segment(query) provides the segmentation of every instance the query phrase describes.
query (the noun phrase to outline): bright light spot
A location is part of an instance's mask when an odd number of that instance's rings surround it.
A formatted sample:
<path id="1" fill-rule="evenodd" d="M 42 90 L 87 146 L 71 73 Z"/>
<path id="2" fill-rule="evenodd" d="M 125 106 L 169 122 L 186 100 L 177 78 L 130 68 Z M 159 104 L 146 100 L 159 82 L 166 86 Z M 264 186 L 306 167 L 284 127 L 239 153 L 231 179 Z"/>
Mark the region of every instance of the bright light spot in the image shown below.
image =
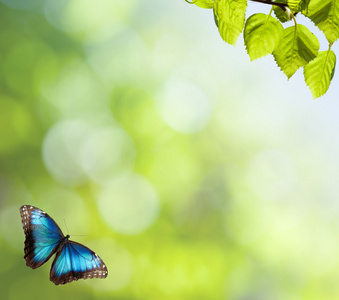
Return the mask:
<path id="1" fill-rule="evenodd" d="M 197 86 L 187 81 L 183 80 L 174 79 L 169 81 L 160 94 L 157 102 L 158 106 L 159 112 L 165 122 L 173 129 L 185 133 L 192 133 L 200 131 L 208 124 L 212 111 L 212 106 L 209 100 L 203 91 Z"/>
<path id="2" fill-rule="evenodd" d="M 65 121 L 56 124 L 49 130 L 43 142 L 42 149 L 43 159 L 46 167 L 53 177 L 61 182 L 70 185 L 74 185 L 83 184 L 87 179 L 86 175 L 79 164 L 78 159 L 81 155 L 83 142 L 89 134 L 91 130 L 90 126 L 86 123 L 81 121 Z"/>
<path id="3" fill-rule="evenodd" d="M 103 217 L 111 228 L 117 232 L 125 234 L 136 234 L 145 230 L 155 222 L 159 212 L 159 202 L 156 192 L 150 182 L 140 175 L 134 173 L 133 175 L 121 177 L 104 186 L 98 196 L 99 208 Z"/>
<path id="4" fill-rule="evenodd" d="M 124 171 L 128 171 L 133 167 L 135 154 L 134 146 L 129 136 L 108 117 L 102 115 L 98 115 L 91 121 L 77 120 L 63 121 L 55 125 L 50 129 L 45 138 L 43 144 L 43 159 L 47 169 L 56 180 L 68 185 L 77 185 L 85 183 L 89 177 L 94 180 L 101 182 L 109 179 Z"/>
<path id="5" fill-rule="evenodd" d="M 296 182 L 296 170 L 294 164 L 289 156 L 282 151 L 276 150 L 266 150 L 256 155 L 249 164 L 248 174 L 248 178 L 250 185 L 257 196 L 265 200 L 278 200 L 282 199 L 290 193 L 295 186 Z"/>
<path id="6" fill-rule="evenodd" d="M 115 127 L 104 127 L 91 133 L 87 138 L 83 146 L 83 153 L 81 159 L 81 164 L 86 172 L 94 181 L 101 182 L 108 180 L 115 174 L 117 174 L 130 171 L 134 165 L 135 151 L 133 142 L 125 132 L 119 128 Z"/>
<path id="7" fill-rule="evenodd" d="M 65 117 L 84 114 L 88 114 L 88 112 L 108 110 L 109 97 L 103 85 L 84 62 L 80 60 L 73 60 L 63 68 L 58 78 L 52 81 L 46 81 L 41 83 L 41 90 L 45 98 Z"/>

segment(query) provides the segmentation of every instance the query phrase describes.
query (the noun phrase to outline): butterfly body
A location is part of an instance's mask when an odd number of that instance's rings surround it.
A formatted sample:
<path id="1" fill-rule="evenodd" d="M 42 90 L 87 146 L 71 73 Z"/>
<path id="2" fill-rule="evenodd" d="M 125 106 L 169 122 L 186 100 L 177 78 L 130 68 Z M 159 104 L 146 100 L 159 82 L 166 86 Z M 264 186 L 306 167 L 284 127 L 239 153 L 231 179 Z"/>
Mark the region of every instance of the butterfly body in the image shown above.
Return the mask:
<path id="1" fill-rule="evenodd" d="M 26 265 L 34 269 L 39 267 L 49 260 L 52 255 L 57 254 L 52 264 L 50 272 L 50 280 L 57 285 L 69 283 L 74 280 L 92 278 L 106 278 L 108 273 L 105 265 L 98 255 L 85 246 L 76 242 L 69 240 L 69 235 L 64 236 L 59 227 L 49 215 L 34 206 L 25 205 L 20 208 L 20 210 L 25 236 L 25 247 L 24 249 Z"/>

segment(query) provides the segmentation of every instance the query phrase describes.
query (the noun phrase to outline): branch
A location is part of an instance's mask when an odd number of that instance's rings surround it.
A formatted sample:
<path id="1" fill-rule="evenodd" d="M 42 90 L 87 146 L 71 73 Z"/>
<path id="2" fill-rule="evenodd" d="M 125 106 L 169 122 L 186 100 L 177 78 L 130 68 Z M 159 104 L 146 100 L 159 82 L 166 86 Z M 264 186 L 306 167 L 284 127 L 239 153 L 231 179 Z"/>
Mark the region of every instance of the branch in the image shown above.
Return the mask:
<path id="1" fill-rule="evenodd" d="M 286 10 L 288 6 L 285 2 L 285 5 L 284 3 L 274 2 L 271 0 L 251 0 L 249 1 L 257 2 L 265 4 L 274 5 L 279 7 L 285 11 L 286 11 Z"/>

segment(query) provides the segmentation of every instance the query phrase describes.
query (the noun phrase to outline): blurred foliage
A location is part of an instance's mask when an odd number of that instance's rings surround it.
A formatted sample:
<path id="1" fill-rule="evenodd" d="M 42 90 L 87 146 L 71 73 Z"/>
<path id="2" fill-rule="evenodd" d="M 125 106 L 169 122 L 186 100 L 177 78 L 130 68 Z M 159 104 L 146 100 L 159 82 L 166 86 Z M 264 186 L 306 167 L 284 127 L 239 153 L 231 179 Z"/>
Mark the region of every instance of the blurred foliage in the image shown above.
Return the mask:
<path id="1" fill-rule="evenodd" d="M 257 75 L 232 51 L 233 65 L 223 59 L 224 47 L 218 52 L 214 37 L 206 42 L 183 16 L 177 13 L 185 4 L 152 0 L 136 1 L 86 0 L 0 0 L 0 183 L 0 286 L 3 299 L 264 299 L 334 299 L 339 296 L 338 280 L 338 220 L 333 200 L 336 196 L 337 145 L 331 138 L 327 140 L 318 128 L 324 123 L 309 111 L 310 121 L 294 115 L 282 99 L 296 100 L 300 93 L 286 97 L 263 89 L 264 82 L 274 75 L 269 72 Z M 24 236 L 18 208 L 24 204 L 34 205 L 49 213 L 67 234 L 62 218 L 66 220 L 72 238 L 94 250 L 107 264 L 109 274 L 106 280 L 92 279 L 56 287 L 49 280 L 50 262 L 36 270 L 27 269 L 23 257 Z M 333 150 L 331 155 L 314 144 Z M 272 83 L 272 90 L 285 89 Z M 319 194 L 325 202 L 318 205 Z"/>

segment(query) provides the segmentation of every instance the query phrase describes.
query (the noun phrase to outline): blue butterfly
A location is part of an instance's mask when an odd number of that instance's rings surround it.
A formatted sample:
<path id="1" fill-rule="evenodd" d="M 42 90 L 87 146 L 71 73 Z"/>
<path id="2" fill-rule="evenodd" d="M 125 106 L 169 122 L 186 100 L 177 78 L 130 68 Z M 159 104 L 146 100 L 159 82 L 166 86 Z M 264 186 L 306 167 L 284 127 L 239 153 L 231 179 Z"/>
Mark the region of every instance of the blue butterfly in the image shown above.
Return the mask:
<path id="1" fill-rule="evenodd" d="M 20 210 L 25 236 L 25 241 L 24 256 L 27 266 L 35 269 L 46 263 L 55 252 L 56 256 L 52 264 L 50 272 L 50 280 L 57 285 L 69 283 L 74 280 L 92 278 L 106 278 L 108 273 L 106 266 L 96 253 L 83 245 L 69 240 L 69 235 L 64 236 L 59 227 L 51 217 L 43 211 L 38 208 L 28 205 L 23 205 Z"/>

